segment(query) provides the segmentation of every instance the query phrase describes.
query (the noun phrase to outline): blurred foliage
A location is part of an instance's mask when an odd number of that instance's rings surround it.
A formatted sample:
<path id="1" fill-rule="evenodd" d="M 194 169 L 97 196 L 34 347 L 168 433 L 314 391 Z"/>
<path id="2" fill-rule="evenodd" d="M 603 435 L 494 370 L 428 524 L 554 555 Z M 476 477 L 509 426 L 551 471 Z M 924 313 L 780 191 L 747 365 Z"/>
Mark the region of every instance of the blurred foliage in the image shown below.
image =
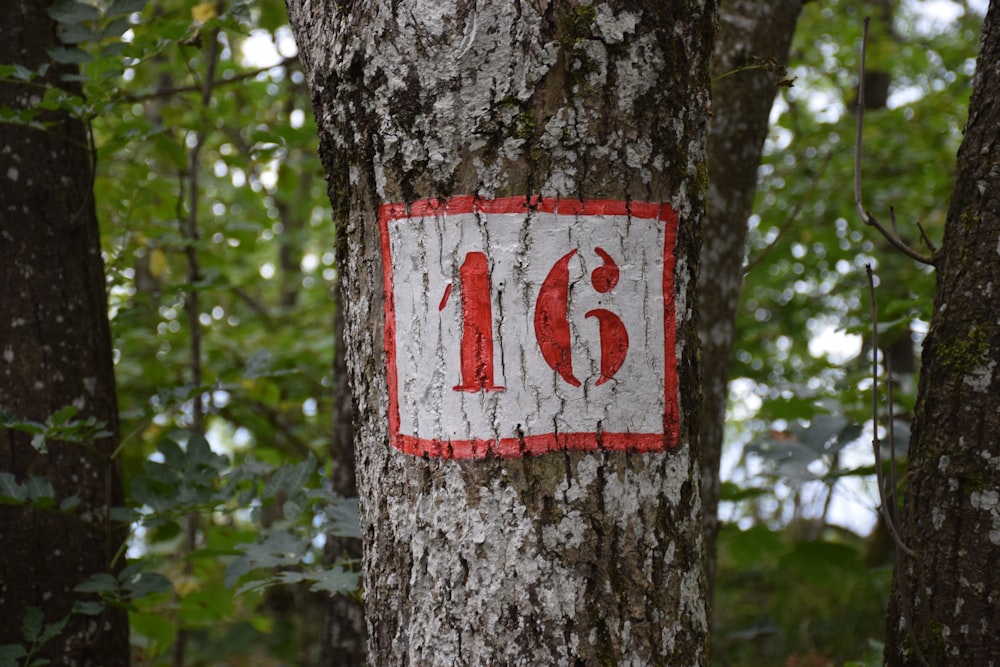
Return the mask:
<path id="1" fill-rule="evenodd" d="M 126 569 L 82 582 L 77 613 L 93 614 L 105 603 L 129 608 L 136 665 L 172 665 L 180 641 L 187 665 L 312 664 L 319 653 L 320 595 L 358 593 L 357 563 L 326 563 L 322 547 L 326 535 L 358 538 L 356 502 L 330 493 L 328 455 L 335 280 L 333 233 L 308 97 L 280 0 L 199 3 L 192 0 L 58 0 L 51 8 L 63 45 L 50 53 L 54 61 L 80 64 L 83 93 L 37 85 L 38 72 L 0 64 L 0 79 L 37 88 L 37 109 L 16 113 L 0 108 L 0 121 L 48 130 L 45 109 L 64 109 L 88 121 L 96 158 L 95 199 L 102 225 L 123 439 L 119 454 L 128 488 L 129 506 L 110 511 L 130 529 Z M 789 64 L 793 85 L 779 92 L 749 230 L 745 287 L 739 315 L 727 451 L 713 655 L 716 665 L 878 665 L 891 556 L 880 529 L 861 535 L 873 521 L 871 438 L 870 314 L 864 265 L 876 266 L 882 345 L 914 349 L 929 319 L 933 274 L 895 251 L 855 216 L 853 196 L 854 103 L 862 16 L 874 14 L 869 68 L 888 74 L 888 106 L 867 111 L 863 162 L 865 205 L 884 221 L 895 208 L 902 237 L 923 251 L 915 220 L 940 242 L 971 81 L 981 17 L 964 3 L 940 1 L 958 17 L 943 23 L 928 19 L 923 0 L 872 2 L 825 0 L 805 4 Z M 88 438 L 104 425 L 78 421 L 69 407 L 41 425 L 4 418 L 4 426 L 29 431 L 41 449 L 47 438 Z M 57 503 L 46 479 L 0 475 L 0 502 Z M 25 645 L 0 647 L 0 660 L 25 660 L 59 630 L 31 614 L 23 620 Z M 896 376 L 897 455 L 903 454 L 916 383 L 909 368 Z M 835 526 L 834 500 L 851 494 L 865 516 Z M 852 337 L 838 339 L 846 355 L 821 347 L 832 331 Z M 206 414 L 203 434 L 194 420 L 194 400 Z M 73 511 L 73 499 L 61 499 L 58 511 Z M 197 292 L 199 313 L 185 310 Z"/>
<path id="2" fill-rule="evenodd" d="M 88 123 L 97 169 L 93 192 L 101 223 L 120 412 L 121 448 L 117 451 L 127 488 L 128 505 L 109 512 L 128 527 L 127 568 L 81 582 L 76 613 L 95 614 L 106 604 L 129 609 L 135 665 L 173 665 L 181 648 L 185 665 L 310 664 L 318 657 L 323 597 L 339 594 L 358 595 L 358 563 L 328 563 L 322 549 L 327 535 L 359 538 L 356 500 L 337 497 L 326 484 L 333 463 L 328 456 L 335 274 L 332 223 L 308 96 L 281 0 L 200 2 L 188 0 L 57 0 L 50 9 L 61 44 L 49 52 L 55 62 L 79 64 L 80 74 L 64 77 L 65 87 L 42 87 L 35 71 L 0 64 L 0 78 L 36 90 L 36 108 L 18 113 L 0 109 L 0 121 L 53 130 L 44 110 L 65 110 Z M 2 415 L 4 426 L 30 432 L 40 450 L 48 439 L 85 440 L 107 426 L 76 420 L 70 405 L 41 425 Z M 47 508 L 58 503 L 44 477 L 20 481 L 0 475 L 0 502 L 28 502 Z M 0 647 L 0 660 L 25 660 L 54 633 L 26 617 L 24 646 Z M 205 422 L 195 419 L 194 401 L 200 402 Z M 58 511 L 72 511 L 72 499 L 64 499 Z M 198 313 L 186 308 L 197 294 Z"/>
<path id="3" fill-rule="evenodd" d="M 893 359 L 896 474 L 903 479 L 909 416 L 915 399 L 918 347 L 930 319 L 934 285 L 933 271 L 894 251 L 874 229 L 865 227 L 856 213 L 853 188 L 856 91 L 863 17 L 872 16 L 866 69 L 876 82 L 888 83 L 886 104 L 866 107 L 862 164 L 864 206 L 888 225 L 894 210 L 901 238 L 921 253 L 930 254 L 915 223 L 919 221 L 934 244 L 940 244 L 954 177 L 955 157 L 965 119 L 985 2 L 975 10 L 963 2 L 821 0 L 805 3 L 789 58 L 793 87 L 780 89 L 761 167 L 755 209 L 749 225 L 747 269 L 739 314 L 724 468 L 720 564 L 713 644 L 714 664 L 811 666 L 880 664 L 892 554 L 883 523 L 875 521 L 879 499 L 874 485 L 872 397 L 872 320 L 865 265 L 875 268 L 879 324 L 880 424 L 883 461 L 890 461 L 884 356 Z M 931 8 L 953 15 L 947 19 L 933 18 Z"/>

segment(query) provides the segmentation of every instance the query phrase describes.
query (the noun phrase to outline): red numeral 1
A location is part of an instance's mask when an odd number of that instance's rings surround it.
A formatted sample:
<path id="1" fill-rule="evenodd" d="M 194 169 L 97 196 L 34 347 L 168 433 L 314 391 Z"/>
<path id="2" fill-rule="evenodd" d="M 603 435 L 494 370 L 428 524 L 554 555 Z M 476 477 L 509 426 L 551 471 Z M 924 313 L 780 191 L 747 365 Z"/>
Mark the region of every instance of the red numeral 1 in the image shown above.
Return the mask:
<path id="1" fill-rule="evenodd" d="M 460 345 L 461 373 L 461 383 L 452 388 L 456 391 L 476 392 L 481 391 L 503 391 L 505 387 L 494 384 L 494 350 L 492 320 L 491 285 L 486 255 L 481 252 L 468 252 L 459 272 L 462 312 L 462 337 Z M 443 309 L 451 293 L 452 285 L 448 284 L 438 310 Z"/>

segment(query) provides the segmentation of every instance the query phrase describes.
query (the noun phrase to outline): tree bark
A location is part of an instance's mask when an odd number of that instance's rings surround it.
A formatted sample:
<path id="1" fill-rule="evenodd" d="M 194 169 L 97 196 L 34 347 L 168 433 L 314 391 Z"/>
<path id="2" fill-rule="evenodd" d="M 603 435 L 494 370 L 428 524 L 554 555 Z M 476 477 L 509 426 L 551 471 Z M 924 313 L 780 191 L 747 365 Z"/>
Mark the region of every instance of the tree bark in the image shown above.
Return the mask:
<path id="1" fill-rule="evenodd" d="M 357 413 L 356 455 L 365 559 L 365 590 L 371 664 L 702 665 L 707 637 L 699 494 L 698 409 L 700 398 L 693 307 L 705 184 L 704 141 L 715 3 L 654 1 L 629 3 L 409 1 L 354 5 L 288 0 L 290 15 L 311 90 L 338 232 L 346 239 L 339 259 L 347 317 L 347 354 Z M 446 345 L 445 315 L 461 306 L 462 344 Z M 537 401 L 513 416 L 503 405 L 512 396 L 533 395 Z M 481 239 L 483 251 L 456 255 L 449 233 L 465 243 Z M 661 373 L 659 382 L 635 391 L 631 375 L 653 372 Z M 410 394 L 425 377 L 438 375 L 437 392 Z M 622 410 L 641 426 L 611 430 Z M 637 305 L 615 301 L 615 290 L 637 294 Z M 585 348 L 580 337 L 600 334 L 601 348 Z M 565 322 L 577 304 L 594 307 L 584 316 Z M 620 318 L 616 313 L 633 308 L 649 318 Z M 450 360 L 461 355 L 461 378 L 451 374 Z M 536 272 L 542 259 L 552 264 L 544 281 Z M 429 352 L 411 341 L 437 340 Z M 662 302 L 642 300 L 662 287 Z M 601 254 L 586 241 L 602 238 Z M 481 413 L 495 418 L 484 428 Z"/>
<path id="2" fill-rule="evenodd" d="M 17 484 L 26 484 L 31 476 L 46 478 L 55 491 L 51 504 L 24 503 L 0 505 L 0 644 L 25 644 L 21 623 L 30 606 L 42 610 L 45 625 L 69 619 L 62 631 L 32 656 L 59 665 L 103 665 L 107 667 L 129 664 L 128 623 L 124 609 L 107 607 L 99 616 L 70 615 L 73 604 L 84 597 L 72 589 L 91 575 L 109 571 L 124 534 L 111 523 L 108 508 L 122 505 L 121 478 L 110 457 L 117 445 L 118 424 L 102 259 L 92 192 L 93 169 L 84 124 L 64 113 L 50 112 L 43 119 L 55 123 L 44 131 L 8 123 L 0 124 L 0 246 L 0 405 L 9 419 L 43 422 L 65 405 L 77 408 L 76 419 L 96 418 L 112 435 L 87 442 L 47 442 L 47 454 L 34 449 L 29 433 L 5 428 L 0 436 L 0 471 L 12 474 Z M 0 4 L 0 63 L 18 64 L 32 71 L 50 60 L 46 50 L 56 45 L 54 24 L 47 14 L 47 1 Z M 3 82 L 0 86 L 0 107 L 17 110 L 31 108 L 41 94 L 36 87 Z M 45 76 L 32 82 L 64 87 L 61 76 L 76 72 L 74 68 L 52 64 Z M 80 502 L 74 509 L 59 510 L 61 502 L 76 496 Z"/>
<path id="3" fill-rule="evenodd" d="M 964 140 L 958 154 L 956 181 L 937 264 L 937 288 L 930 330 L 925 341 L 917 405 L 910 444 L 908 476 L 903 511 L 902 537 L 914 556 L 904 556 L 894 575 L 887 624 L 887 666 L 921 665 L 917 648 L 929 665 L 988 665 L 995 661 L 1000 625 L 1000 419 L 1000 172 L 1000 70 L 1000 6 L 992 1 L 987 13 Z"/>
<path id="4" fill-rule="evenodd" d="M 762 150 L 769 126 L 769 116 L 780 78 L 777 71 L 784 67 L 803 0 L 721 0 L 719 10 L 719 28 L 713 56 L 713 111 L 707 142 L 709 173 L 708 221 L 704 232 L 698 295 L 704 393 L 701 426 L 702 468 L 702 500 L 705 524 L 706 570 L 709 592 L 708 601 L 712 602 L 716 572 L 716 543 L 719 527 L 720 467 L 738 299 L 742 283 L 747 221 L 751 213 Z"/>

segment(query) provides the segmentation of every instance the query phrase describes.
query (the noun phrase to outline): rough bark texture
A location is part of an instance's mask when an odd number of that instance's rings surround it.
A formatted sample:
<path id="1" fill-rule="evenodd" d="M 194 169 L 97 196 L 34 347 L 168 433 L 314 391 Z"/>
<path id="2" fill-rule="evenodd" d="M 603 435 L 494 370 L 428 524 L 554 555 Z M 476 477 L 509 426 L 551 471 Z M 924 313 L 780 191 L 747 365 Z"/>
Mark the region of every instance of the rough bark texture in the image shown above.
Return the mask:
<path id="1" fill-rule="evenodd" d="M 951 201 L 938 266 L 937 289 L 931 326 L 924 348 L 918 400 L 909 452 L 909 467 L 903 518 L 903 538 L 915 554 L 904 558 L 894 577 L 887 627 L 886 664 L 894 666 L 920 665 L 905 625 L 908 616 L 921 652 L 930 665 L 998 665 L 997 640 L 1000 635 L 1000 318 L 1000 105 L 1000 5 L 992 1 L 985 22 L 965 137 L 958 154 L 956 188 Z"/>
<path id="2" fill-rule="evenodd" d="M 703 237 L 698 300 L 704 394 L 701 427 L 702 467 L 702 500 L 705 524 L 706 570 L 711 602 L 716 570 L 716 538 L 718 533 L 719 473 L 738 298 L 742 281 L 747 221 L 751 213 L 763 143 L 767 134 L 769 116 L 779 79 L 778 73 L 761 68 L 734 72 L 741 68 L 771 60 L 780 67 L 785 65 L 803 0 L 721 0 L 719 8 L 719 26 L 713 57 L 713 116 L 710 122 L 707 146 L 709 168 L 708 215 Z"/>
<path id="3" fill-rule="evenodd" d="M 358 476 L 365 547 L 365 589 L 372 664 L 379 665 L 695 665 L 704 664 L 706 638 L 696 415 L 700 401 L 693 298 L 706 176 L 703 145 L 708 106 L 708 63 L 713 35 L 714 2 L 651 1 L 623 3 L 425 1 L 344 3 L 288 0 L 290 14 L 311 88 L 335 215 L 346 243 L 340 259 L 347 316 L 347 354 L 356 406 Z M 524 459 L 449 460 L 408 456 L 389 445 L 382 254 L 377 217 L 378 205 L 459 195 L 668 202 L 680 216 L 675 269 L 680 420 L 678 447 L 666 453 L 565 452 Z"/>
<path id="4" fill-rule="evenodd" d="M 58 122 L 48 132 L 0 123 L 0 355 L 0 406 L 12 417 L 43 422 L 63 406 L 76 406 L 78 419 L 96 418 L 115 434 L 118 426 L 103 270 L 97 222 L 92 199 L 92 170 L 84 127 L 78 120 L 52 115 L 46 118 Z M 83 597 L 72 588 L 94 573 L 106 572 L 123 536 L 108 521 L 106 507 L 123 503 L 118 470 L 108 462 L 118 436 L 83 444 L 49 442 L 47 455 L 34 450 L 28 434 L 13 430 L 0 431 L 0 471 L 12 473 L 19 484 L 34 476 L 46 477 L 55 489 L 55 505 L 45 508 L 28 504 L 0 505 L 0 644 L 23 644 L 21 626 L 27 607 L 41 608 L 47 625 L 68 617 L 73 603 Z M 62 666 L 99 665 L 110 667 L 129 664 L 128 627 L 124 609 L 110 609 L 98 616 L 72 615 L 64 630 L 35 655 Z M 54 25 L 46 13 L 47 1 L 0 3 L 0 63 L 16 63 L 32 70 L 49 60 L 46 50 L 55 44 Z M 26 109 L 40 93 L 36 87 L 0 83 L 0 107 Z M 69 68 L 52 65 L 44 81 L 56 86 Z M 61 501 L 72 496 L 81 498 L 77 508 L 67 511 L 57 510 Z"/>

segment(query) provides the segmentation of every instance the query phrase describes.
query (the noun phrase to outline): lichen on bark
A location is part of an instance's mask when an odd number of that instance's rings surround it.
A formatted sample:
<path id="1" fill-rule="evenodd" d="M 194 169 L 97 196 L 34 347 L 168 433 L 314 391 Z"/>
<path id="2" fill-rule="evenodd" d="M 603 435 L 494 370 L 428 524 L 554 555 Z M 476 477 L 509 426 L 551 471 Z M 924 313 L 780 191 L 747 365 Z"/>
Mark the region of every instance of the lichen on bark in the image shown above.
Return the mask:
<path id="1" fill-rule="evenodd" d="M 996 662 L 996 639 L 1000 634 L 1000 508 L 1000 393 L 995 390 L 1000 359 L 1000 291 L 993 286 L 1000 274 L 1000 253 L 991 241 L 1000 223 L 1000 108 L 995 102 L 1000 93 L 997 64 L 1000 60 L 1000 5 L 992 2 L 986 17 L 964 139 L 957 158 L 956 185 L 950 205 L 942 247 L 936 256 L 938 273 L 933 316 L 923 350 L 920 383 L 910 446 L 901 533 L 914 555 L 903 557 L 894 575 L 887 624 L 886 664 L 895 667 L 921 664 L 920 653 L 928 664 L 988 665 Z"/>
<path id="2" fill-rule="evenodd" d="M 699 400 L 693 297 L 700 221 L 704 206 L 703 145 L 708 97 L 708 56 L 713 37 L 714 2 L 429 2 L 418 0 L 351 5 L 289 0 L 290 14 L 311 88 L 338 231 L 348 239 L 341 254 L 350 371 L 358 416 L 357 465 L 365 548 L 365 582 L 372 664 L 636 664 L 701 665 L 707 636 L 701 556 L 696 412 Z M 457 195 L 668 202 L 680 215 L 675 274 L 681 445 L 669 453 L 562 452 L 534 458 L 460 461 L 407 456 L 389 445 L 380 240 L 376 215 L 379 205 Z"/>

